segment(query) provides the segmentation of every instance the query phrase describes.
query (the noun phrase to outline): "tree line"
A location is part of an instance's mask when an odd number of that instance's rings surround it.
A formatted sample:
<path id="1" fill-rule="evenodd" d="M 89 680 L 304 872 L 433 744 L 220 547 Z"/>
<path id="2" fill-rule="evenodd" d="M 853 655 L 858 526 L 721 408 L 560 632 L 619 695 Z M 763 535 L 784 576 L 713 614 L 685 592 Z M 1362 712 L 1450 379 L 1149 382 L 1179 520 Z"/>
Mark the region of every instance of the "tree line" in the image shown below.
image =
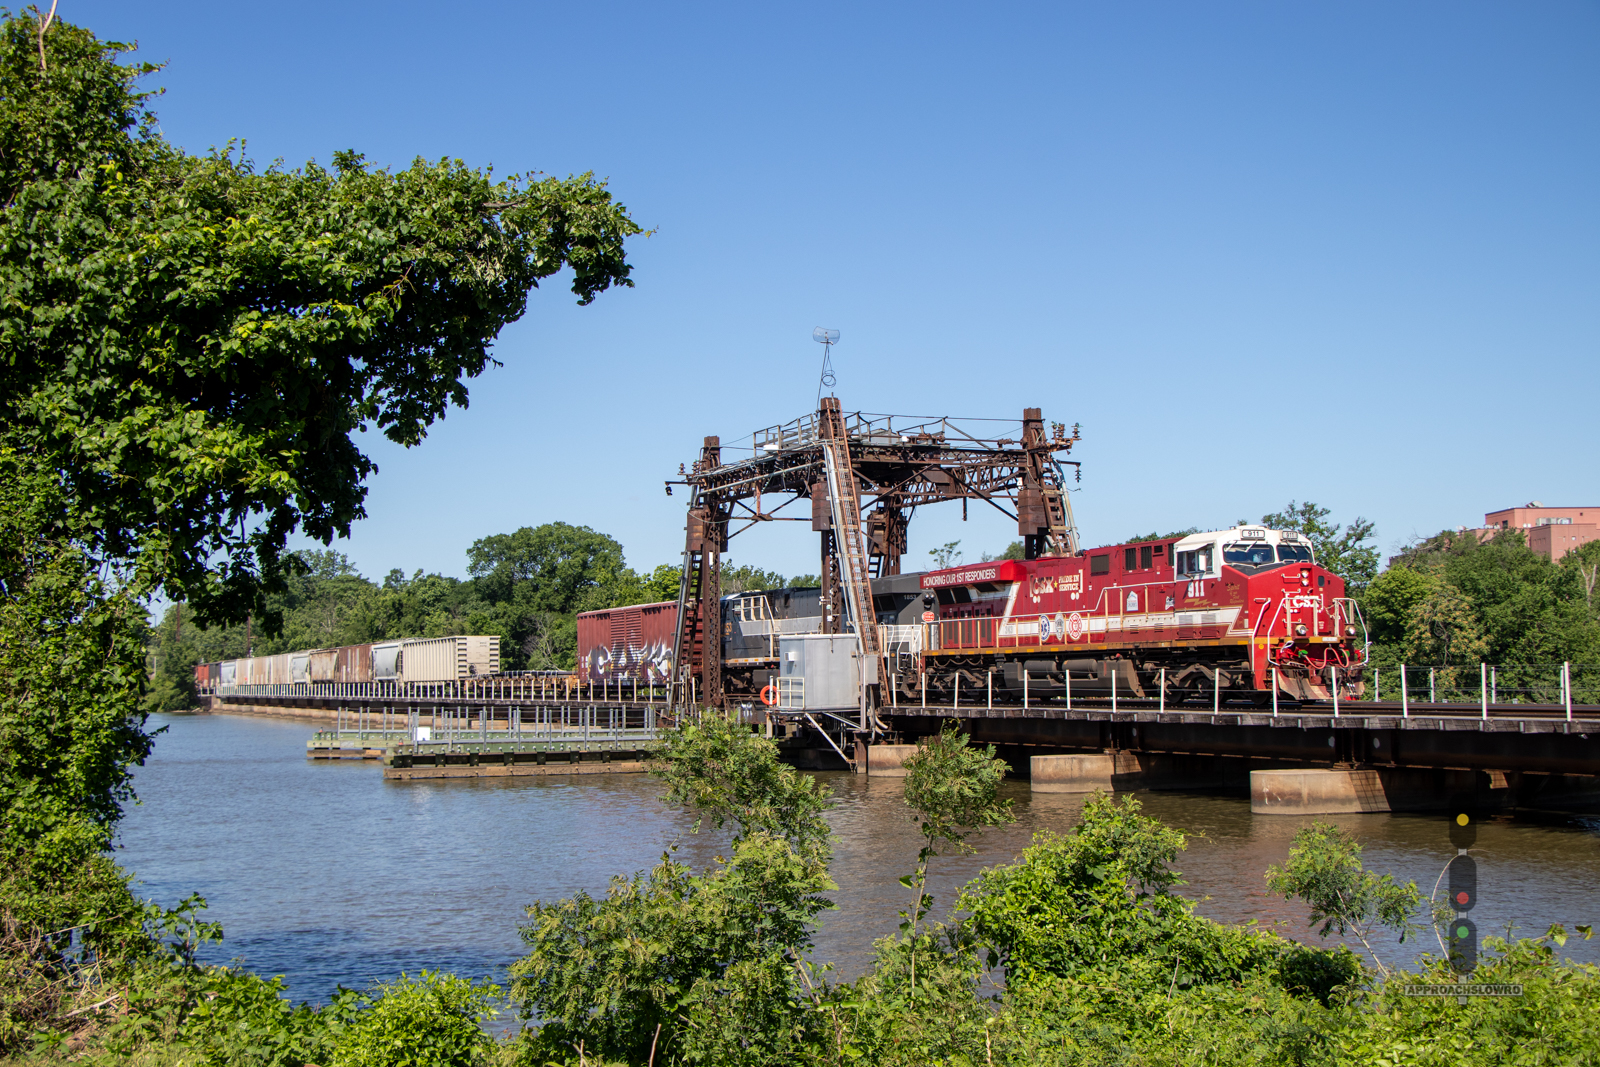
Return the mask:
<path id="1" fill-rule="evenodd" d="M 194 666 L 239 657 L 391 640 L 473 634 L 500 636 L 503 670 L 571 670 L 576 662 L 576 614 L 632 604 L 677 600 L 682 568 L 664 563 L 645 573 L 627 567 L 620 542 L 588 527 L 556 522 L 481 538 L 468 547 L 466 580 L 431 572 L 392 570 L 379 583 L 360 575 L 345 554 L 332 550 L 303 550 L 286 554 L 284 586 L 267 594 L 264 604 L 273 629 L 258 625 L 252 617 L 226 625 L 198 623 L 187 603 L 171 604 L 145 637 L 151 680 L 144 707 L 149 711 L 183 710 L 195 706 Z M 720 577 L 724 594 L 817 584 L 816 574 L 790 576 L 725 560 Z"/>

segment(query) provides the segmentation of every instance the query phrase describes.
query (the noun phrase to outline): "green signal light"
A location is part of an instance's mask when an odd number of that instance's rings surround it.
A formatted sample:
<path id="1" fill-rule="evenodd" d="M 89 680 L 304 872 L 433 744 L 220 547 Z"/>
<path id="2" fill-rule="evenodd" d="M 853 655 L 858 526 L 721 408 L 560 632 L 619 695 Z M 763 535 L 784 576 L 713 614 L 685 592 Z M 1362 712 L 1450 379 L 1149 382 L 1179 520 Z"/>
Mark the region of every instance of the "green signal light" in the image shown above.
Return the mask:
<path id="1" fill-rule="evenodd" d="M 1468 937 L 1470 932 L 1468 927 L 1462 926 L 1457 928 L 1456 935 L 1459 938 L 1464 938 Z"/>

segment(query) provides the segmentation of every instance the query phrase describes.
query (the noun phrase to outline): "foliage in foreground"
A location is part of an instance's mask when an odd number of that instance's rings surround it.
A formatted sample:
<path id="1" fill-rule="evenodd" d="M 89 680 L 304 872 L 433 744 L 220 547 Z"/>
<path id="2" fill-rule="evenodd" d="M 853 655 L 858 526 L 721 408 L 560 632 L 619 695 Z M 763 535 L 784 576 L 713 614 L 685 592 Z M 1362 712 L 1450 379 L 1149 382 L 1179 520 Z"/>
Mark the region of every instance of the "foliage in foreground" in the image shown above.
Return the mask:
<path id="1" fill-rule="evenodd" d="M 817 915 L 830 904 L 823 894 L 834 887 L 827 874 L 829 832 L 822 816 L 828 793 L 778 760 L 775 746 L 738 723 L 710 714 L 673 732 L 655 768 L 668 786 L 668 799 L 685 805 L 718 828 L 732 827 L 731 854 L 699 873 L 665 855 L 656 867 L 631 879 L 618 877 L 601 900 L 582 892 L 561 901 L 532 904 L 522 934 L 531 951 L 512 968 L 512 995 L 524 1018 L 544 1021 L 527 1043 L 535 1059 L 598 1056 L 633 1063 L 792 1063 L 809 1044 L 808 973 L 803 961 Z"/>
<path id="2" fill-rule="evenodd" d="M 614 881 L 608 894 L 534 904 L 523 932 L 530 951 L 514 968 L 511 999 L 530 1027 L 497 1043 L 477 1025 L 490 1014 L 495 989 L 427 972 L 362 994 L 343 990 L 320 1009 L 290 1003 L 279 981 L 192 963 L 193 941 L 214 933 L 188 916 L 151 917 L 150 941 L 179 941 L 141 959 L 110 988 L 116 995 L 69 1041 L 37 1047 L 36 1060 L 259 1067 L 406 1065 L 794 1064 L 1137 1065 L 1551 1064 L 1600 1062 L 1600 971 L 1560 959 L 1563 931 L 1514 943 L 1486 937 L 1476 981 L 1522 983 L 1521 998 L 1437 999 L 1405 995 L 1405 984 L 1456 980 L 1443 960 L 1381 978 L 1347 950 L 1311 948 L 1260 928 L 1213 923 L 1177 894 L 1183 833 L 1144 815 L 1136 798 L 1090 797 L 1070 834 L 1041 834 L 1014 862 L 989 869 L 965 888 L 952 923 L 910 926 L 878 942 L 873 966 L 854 982 L 836 982 L 805 958 L 829 888 L 825 790 L 777 761 L 775 746 L 737 724 L 712 716 L 678 730 L 658 767 L 671 797 L 731 834 L 729 854 L 699 872 L 666 856 L 653 870 Z M 1379 913 L 1393 886 L 1360 866 L 1358 842 L 1323 825 L 1303 828 L 1276 879 L 1312 902 L 1320 923 L 1403 919 Z M 948 817 L 955 832 L 995 821 L 999 798 L 948 780 L 911 791 L 919 822 Z M 966 774 L 983 753 L 960 745 L 921 766 Z"/>
<path id="3" fill-rule="evenodd" d="M 107 851 L 131 787 L 131 771 L 151 750 L 143 719 L 145 599 L 157 593 L 188 600 L 202 618 L 275 624 L 263 595 L 285 588 L 287 537 L 298 529 L 326 543 L 358 516 L 372 462 L 353 442 L 368 429 L 415 445 L 491 362 L 487 349 L 541 281 L 569 268 L 580 304 L 630 279 L 623 244 L 640 230 L 592 177 L 499 179 L 456 161 L 416 162 L 400 172 L 374 168 L 353 152 L 337 153 L 332 168 L 260 169 L 235 150 L 194 157 L 165 142 L 138 81 L 157 67 L 122 61 L 130 48 L 36 11 L 0 14 L 0 1054 L 95 1032 L 108 1039 L 143 1020 L 162 1041 L 229 998 L 212 988 L 201 1003 L 192 962 L 167 958 L 154 933 L 172 918 L 141 905 Z M 171 984 L 154 980 L 170 963 L 179 973 Z"/>

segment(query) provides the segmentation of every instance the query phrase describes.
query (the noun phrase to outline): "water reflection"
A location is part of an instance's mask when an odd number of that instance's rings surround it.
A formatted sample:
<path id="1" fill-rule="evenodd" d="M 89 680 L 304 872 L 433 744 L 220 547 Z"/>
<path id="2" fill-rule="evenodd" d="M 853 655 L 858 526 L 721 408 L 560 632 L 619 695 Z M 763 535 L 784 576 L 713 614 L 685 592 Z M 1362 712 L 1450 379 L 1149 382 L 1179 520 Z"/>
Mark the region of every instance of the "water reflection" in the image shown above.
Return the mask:
<path id="1" fill-rule="evenodd" d="M 645 869 L 676 843 L 680 859 L 704 865 L 726 842 L 715 835 L 689 835 L 689 818 L 660 804 L 657 783 L 644 775 L 384 782 L 370 763 L 310 763 L 304 759 L 305 722 L 236 716 L 172 716 L 137 784 L 143 803 L 130 811 L 120 833 L 121 862 L 138 874 L 143 894 L 170 904 L 193 890 L 206 896 L 228 939 L 210 955 L 217 962 L 237 957 L 264 974 L 284 973 L 295 995 L 320 1000 L 337 984 L 356 986 L 424 967 L 498 976 L 521 949 L 516 929 L 526 903 L 586 890 L 601 894 L 612 875 Z M 910 898 L 897 879 L 913 869 L 920 841 L 901 799 L 900 781 L 824 774 L 835 792 L 837 910 L 825 913 L 816 955 L 850 978 L 868 964 L 873 939 L 893 932 Z M 1195 835 L 1179 864 L 1202 913 L 1224 921 L 1282 922 L 1294 936 L 1305 936 L 1305 910 L 1265 894 L 1263 872 L 1284 857 L 1300 819 L 1251 815 L 1244 798 L 1189 794 L 1143 793 L 1147 812 Z M 1542 932 L 1550 922 L 1593 922 L 1592 886 L 1600 872 L 1600 838 L 1586 822 L 1539 823 L 1502 818 L 1484 825 L 1478 839 L 1481 904 L 1474 915 L 1480 931 Z M 976 839 L 976 854 L 935 859 L 930 884 L 941 914 L 961 886 L 985 867 L 1011 860 L 1039 829 L 1067 830 L 1079 817 L 1082 795 L 1031 794 L 1024 782 L 1006 784 L 1019 820 Z M 1452 851 L 1441 817 L 1368 815 L 1330 817 L 1365 840 L 1368 865 L 1430 888 Z M 1405 961 L 1435 945 L 1427 937 L 1421 945 L 1384 945 L 1385 962 Z M 1571 941 L 1566 950 L 1576 959 L 1600 963 L 1600 942 Z"/>

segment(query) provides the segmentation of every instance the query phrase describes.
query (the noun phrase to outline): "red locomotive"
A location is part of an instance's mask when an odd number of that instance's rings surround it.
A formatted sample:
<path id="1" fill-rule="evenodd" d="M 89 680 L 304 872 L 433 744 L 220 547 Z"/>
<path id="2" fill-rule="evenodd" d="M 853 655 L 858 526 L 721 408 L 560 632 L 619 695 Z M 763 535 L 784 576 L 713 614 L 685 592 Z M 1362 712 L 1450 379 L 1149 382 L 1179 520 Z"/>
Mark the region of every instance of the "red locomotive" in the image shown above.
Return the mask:
<path id="1" fill-rule="evenodd" d="M 937 621 L 925 629 L 920 667 L 906 655 L 890 666 L 898 703 L 919 700 L 924 687 L 943 704 L 960 692 L 962 701 L 1080 696 L 1270 701 L 1275 690 L 1297 701 L 1352 698 L 1363 693 L 1365 626 L 1340 577 L 1315 562 L 1309 543 L 1297 533 L 1247 525 L 1220 531 L 1086 550 L 1077 555 L 975 564 L 922 574 L 925 606 Z"/>

